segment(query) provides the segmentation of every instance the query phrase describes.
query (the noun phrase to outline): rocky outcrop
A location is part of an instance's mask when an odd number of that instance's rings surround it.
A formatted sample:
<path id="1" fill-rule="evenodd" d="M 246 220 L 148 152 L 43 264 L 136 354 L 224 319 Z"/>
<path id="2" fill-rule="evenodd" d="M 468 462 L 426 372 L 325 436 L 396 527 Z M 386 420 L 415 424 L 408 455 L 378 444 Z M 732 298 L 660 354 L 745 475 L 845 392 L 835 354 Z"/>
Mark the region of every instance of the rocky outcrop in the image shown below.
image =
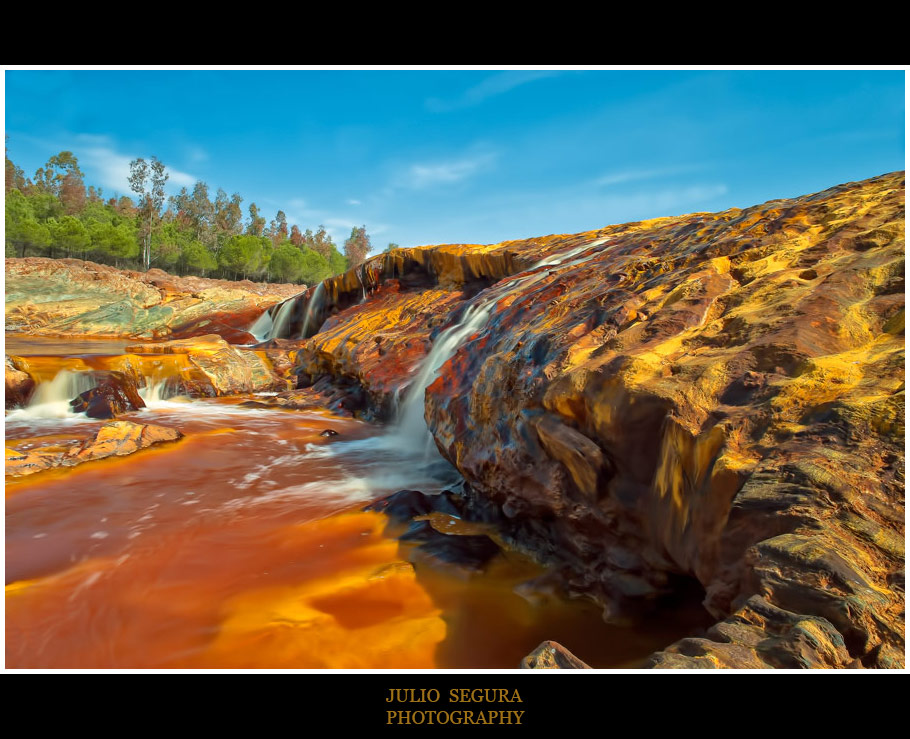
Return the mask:
<path id="1" fill-rule="evenodd" d="M 142 355 L 179 355 L 182 359 L 179 374 L 179 381 L 184 391 L 193 396 L 214 396 L 288 389 L 288 382 L 274 374 L 264 351 L 238 350 L 218 335 L 206 335 L 197 338 L 128 345 L 125 351 Z"/>
<path id="2" fill-rule="evenodd" d="M 121 371 L 93 372 L 95 387 L 78 395 L 70 403 L 75 413 L 85 413 L 88 417 L 102 419 L 114 418 L 127 412 L 144 408 L 145 404 L 139 394 L 135 379 Z"/>
<path id="3" fill-rule="evenodd" d="M 719 621 L 703 638 L 683 640 L 651 658 L 654 667 L 890 667 L 903 665 L 904 413 L 904 173 L 894 173 L 809 196 L 714 214 L 698 214 L 613 226 L 587 233 L 480 247 L 434 247 L 376 258 L 326 284 L 328 318 L 296 354 L 302 378 L 333 375 L 357 382 L 376 411 L 386 410 L 443 329 L 481 311 L 485 316 L 426 390 L 426 418 L 440 450 L 464 475 L 472 504 L 496 516 L 511 542 L 561 570 L 569 589 L 599 601 L 608 620 L 629 620 L 655 604 L 682 578 L 695 578 L 705 589 L 705 606 Z"/>
<path id="4" fill-rule="evenodd" d="M 112 421 L 102 426 L 94 436 L 84 441 L 71 444 L 64 448 L 25 450 L 6 447 L 6 475 L 12 477 L 22 477 L 56 467 L 69 467 L 114 456 L 125 456 L 157 444 L 179 440 L 183 435 L 175 429 L 149 424 L 138 424 L 126 421 Z"/>
<path id="5" fill-rule="evenodd" d="M 527 656 L 522 659 L 520 665 L 520 669 L 591 669 L 590 665 L 585 663 L 560 644 L 553 641 L 548 640 L 543 642 Z"/>
<path id="6" fill-rule="evenodd" d="M 25 369 L 25 363 L 18 358 L 5 355 L 5 401 L 7 409 L 18 407 L 25 405 L 35 387 L 35 382 Z"/>
<path id="7" fill-rule="evenodd" d="M 251 343 L 255 340 L 245 330 L 270 306 L 301 291 L 303 286 L 228 281 L 191 277 L 178 277 L 156 269 L 140 273 L 74 259 L 29 258 L 6 258 L 6 330 L 39 335 L 59 336 L 72 335 L 148 338 L 189 337 L 217 333 L 233 343 Z"/>

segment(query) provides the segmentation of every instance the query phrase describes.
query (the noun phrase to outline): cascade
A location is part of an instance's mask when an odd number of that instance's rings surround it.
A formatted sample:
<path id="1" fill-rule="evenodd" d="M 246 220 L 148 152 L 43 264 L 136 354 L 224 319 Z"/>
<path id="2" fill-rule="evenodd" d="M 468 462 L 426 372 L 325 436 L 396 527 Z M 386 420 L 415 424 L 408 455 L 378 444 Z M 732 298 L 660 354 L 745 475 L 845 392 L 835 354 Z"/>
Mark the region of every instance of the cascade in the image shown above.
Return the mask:
<path id="1" fill-rule="evenodd" d="M 549 256 L 535 264 L 522 276 L 484 291 L 478 300 L 467 308 L 459 322 L 442 331 L 434 341 L 432 349 L 416 370 L 416 376 L 409 385 L 404 398 L 397 391 L 394 399 L 396 404 L 394 435 L 415 448 L 427 448 L 433 439 L 424 420 L 425 391 L 437 377 L 439 369 L 450 359 L 467 339 L 486 325 L 495 303 L 518 289 L 524 289 L 548 275 L 548 270 L 538 271 L 545 267 L 562 266 L 573 266 L 593 257 L 594 253 L 573 261 L 576 256 L 605 243 L 608 239 L 600 238 L 559 254 Z"/>
<path id="2" fill-rule="evenodd" d="M 28 404 L 25 408 L 15 411 L 16 417 L 27 418 L 63 418 L 73 413 L 69 402 L 82 393 L 92 389 L 96 383 L 90 372 L 76 372 L 64 369 L 57 373 L 51 381 L 38 384 Z"/>
<path id="3" fill-rule="evenodd" d="M 322 309 L 325 299 L 325 291 L 324 282 L 320 282 L 314 289 L 308 301 L 302 328 L 300 338 L 304 339 L 308 337 L 308 332 L 311 326 L 317 330 L 314 333 L 318 332 L 319 325 L 314 324 L 317 317 L 322 315 Z"/>
<path id="4" fill-rule="evenodd" d="M 259 342 L 266 340 L 270 337 L 273 326 L 273 320 L 269 310 L 266 310 L 253 324 L 248 330 Z"/>

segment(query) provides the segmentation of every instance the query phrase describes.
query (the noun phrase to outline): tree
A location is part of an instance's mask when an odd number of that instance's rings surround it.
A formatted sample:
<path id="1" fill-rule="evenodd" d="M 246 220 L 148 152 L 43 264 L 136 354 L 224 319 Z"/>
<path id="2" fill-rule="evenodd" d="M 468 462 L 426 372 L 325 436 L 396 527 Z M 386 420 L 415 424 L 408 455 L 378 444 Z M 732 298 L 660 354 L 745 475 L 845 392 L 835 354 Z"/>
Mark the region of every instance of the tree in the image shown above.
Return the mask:
<path id="1" fill-rule="evenodd" d="M 295 223 L 291 228 L 290 235 L 289 239 L 292 245 L 299 248 L 303 245 L 305 240 L 304 236 L 301 232 L 299 227 Z"/>
<path id="2" fill-rule="evenodd" d="M 200 241 L 194 241 L 189 243 L 182 248 L 180 258 L 178 263 L 184 272 L 199 273 L 203 276 L 209 271 L 217 269 L 218 263 L 215 258 L 207 248 Z"/>
<path id="3" fill-rule="evenodd" d="M 79 254 L 84 258 L 86 252 L 91 248 L 91 238 L 84 225 L 75 217 L 68 215 L 62 217 L 59 221 L 53 220 L 48 222 L 52 247 L 63 249 L 67 255 Z"/>
<path id="4" fill-rule="evenodd" d="M 331 269 L 326 259 L 321 255 L 310 249 L 304 248 L 301 253 L 303 261 L 300 277 L 301 281 L 309 285 L 317 284 L 331 275 Z"/>
<path id="5" fill-rule="evenodd" d="M 271 275 L 283 282 L 298 282 L 305 268 L 304 254 L 290 242 L 284 242 L 277 247 L 271 257 L 270 268 Z"/>
<path id="6" fill-rule="evenodd" d="M 361 264 L 366 258 L 371 248 L 370 239 L 366 232 L 365 226 L 352 228 L 351 236 L 345 241 L 344 248 L 344 253 L 352 267 Z"/>
<path id="7" fill-rule="evenodd" d="M 390 252 L 391 250 L 400 248 L 398 244 L 393 242 L 390 242 L 384 251 L 386 252 Z"/>
<path id="8" fill-rule="evenodd" d="M 118 224 L 94 222 L 88 229 L 92 243 L 92 248 L 103 255 L 113 258 L 115 265 L 119 265 L 119 259 L 134 259 L 139 253 L 140 249 L 135 232 L 126 221 Z"/>
<path id="9" fill-rule="evenodd" d="M 129 182 L 131 190 L 140 196 L 140 215 L 143 220 L 143 262 L 146 270 L 150 268 L 151 254 L 151 241 L 156 221 L 160 220 L 160 212 L 165 199 L 164 186 L 169 176 L 165 171 L 163 163 L 153 156 L 149 165 L 144 159 L 139 158 L 130 162 L 130 169 Z"/>
<path id="10" fill-rule="evenodd" d="M 248 235 L 237 235 L 227 239 L 218 254 L 218 262 L 221 267 L 233 273 L 235 277 L 241 275 L 245 278 L 259 270 L 262 264 L 264 245 L 272 246 L 267 238 Z"/>
<path id="11" fill-rule="evenodd" d="M 258 208 L 255 203 L 251 203 L 249 208 L 250 222 L 247 228 L 247 234 L 255 236 L 262 236 L 265 225 L 265 218 L 260 216 Z"/>
<path id="12" fill-rule="evenodd" d="M 43 250 L 50 242 L 49 228 L 36 220 L 29 201 L 19 190 L 13 189 L 7 194 L 6 201 L 5 224 L 5 252 L 14 254 L 18 251 L 20 256 L 24 257 L 29 247 Z"/>
<path id="13" fill-rule="evenodd" d="M 328 261 L 330 269 L 331 275 L 336 275 L 344 272 L 350 267 L 348 260 L 333 245 L 330 251 Z"/>

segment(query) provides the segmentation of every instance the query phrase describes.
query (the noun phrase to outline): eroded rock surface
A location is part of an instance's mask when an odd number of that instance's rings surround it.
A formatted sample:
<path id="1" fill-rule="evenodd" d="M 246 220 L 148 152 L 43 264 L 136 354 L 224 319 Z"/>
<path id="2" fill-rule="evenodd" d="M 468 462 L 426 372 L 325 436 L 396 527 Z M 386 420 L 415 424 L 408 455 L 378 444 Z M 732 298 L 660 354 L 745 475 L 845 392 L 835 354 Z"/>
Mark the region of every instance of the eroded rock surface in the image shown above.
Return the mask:
<path id="1" fill-rule="evenodd" d="M 112 421 L 102 426 L 94 436 L 86 440 L 68 445 L 63 449 L 55 448 L 51 450 L 21 450 L 6 446 L 5 475 L 13 477 L 21 477 L 55 467 L 68 467 L 113 456 L 125 456 L 157 444 L 179 440 L 183 435 L 176 429 L 150 424 L 139 424 L 126 421 Z"/>
<path id="2" fill-rule="evenodd" d="M 25 405 L 35 387 L 35 382 L 25 369 L 25 363 L 17 357 L 5 356 L 5 405 L 7 409 Z"/>
<path id="3" fill-rule="evenodd" d="M 6 259 L 5 306 L 7 330 L 39 335 L 62 336 L 75 334 L 89 336 L 157 338 L 218 334 L 235 344 L 254 341 L 245 331 L 265 309 L 301 291 L 302 285 L 278 285 L 245 281 L 235 282 L 194 277 L 178 277 L 154 268 L 146 272 L 132 272 L 81 260 L 30 257 Z"/>
<path id="4" fill-rule="evenodd" d="M 130 345 L 125 348 L 127 352 L 144 355 L 178 355 L 182 356 L 179 378 L 185 391 L 192 396 L 210 396 L 273 391 L 277 389 L 286 390 L 289 384 L 273 373 L 265 352 L 237 349 L 218 335 L 205 335 L 196 338 Z"/>
<path id="5" fill-rule="evenodd" d="M 382 255 L 326 284 L 325 321 L 296 354 L 301 371 L 358 381 L 372 407 L 385 411 L 441 331 L 478 306 L 490 314 L 443 367 L 426 394 L 426 417 L 439 449 L 464 475 L 476 506 L 495 513 L 514 544 L 563 570 L 569 589 L 599 601 L 607 619 L 628 620 L 660 599 L 680 575 L 697 579 L 706 590 L 705 606 L 719 621 L 705 638 L 681 641 L 651 658 L 654 667 L 887 667 L 903 665 L 904 413 L 904 174 L 895 173 L 811 195 L 747 208 L 618 225 L 582 234 L 474 247 L 432 247 Z"/>
<path id="6" fill-rule="evenodd" d="M 527 656 L 522 659 L 520 665 L 520 669 L 591 669 L 590 665 L 583 662 L 558 642 L 548 640 L 543 642 Z"/>

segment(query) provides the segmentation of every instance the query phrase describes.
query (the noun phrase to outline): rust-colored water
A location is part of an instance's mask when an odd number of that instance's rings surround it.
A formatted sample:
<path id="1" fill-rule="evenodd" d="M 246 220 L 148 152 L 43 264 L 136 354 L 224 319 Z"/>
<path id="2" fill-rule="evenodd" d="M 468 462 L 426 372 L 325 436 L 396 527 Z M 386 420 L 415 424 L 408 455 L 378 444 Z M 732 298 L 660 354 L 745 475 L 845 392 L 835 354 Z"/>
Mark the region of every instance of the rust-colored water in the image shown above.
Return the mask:
<path id="1" fill-rule="evenodd" d="M 227 401 L 159 402 L 127 419 L 177 427 L 187 436 L 179 443 L 8 482 L 6 493 L 6 658 L 8 667 L 133 668 L 511 668 L 543 639 L 558 640 L 597 667 L 627 666 L 686 633 L 703 617 L 694 608 L 631 630 L 605 626 L 593 604 L 555 600 L 531 603 L 515 593 L 515 587 L 542 572 L 514 552 L 497 556 L 484 575 L 464 580 L 446 571 L 408 564 L 409 546 L 385 534 L 386 517 L 360 510 L 365 503 L 401 488 L 438 489 L 441 483 L 379 442 L 383 429 L 321 413 L 245 408 Z M 78 417 L 29 419 L 13 414 L 7 417 L 7 445 L 22 448 L 59 445 L 91 435 L 102 423 Z M 34 362 L 49 371 L 51 359 Z M 338 436 L 319 436 L 330 427 Z"/>

